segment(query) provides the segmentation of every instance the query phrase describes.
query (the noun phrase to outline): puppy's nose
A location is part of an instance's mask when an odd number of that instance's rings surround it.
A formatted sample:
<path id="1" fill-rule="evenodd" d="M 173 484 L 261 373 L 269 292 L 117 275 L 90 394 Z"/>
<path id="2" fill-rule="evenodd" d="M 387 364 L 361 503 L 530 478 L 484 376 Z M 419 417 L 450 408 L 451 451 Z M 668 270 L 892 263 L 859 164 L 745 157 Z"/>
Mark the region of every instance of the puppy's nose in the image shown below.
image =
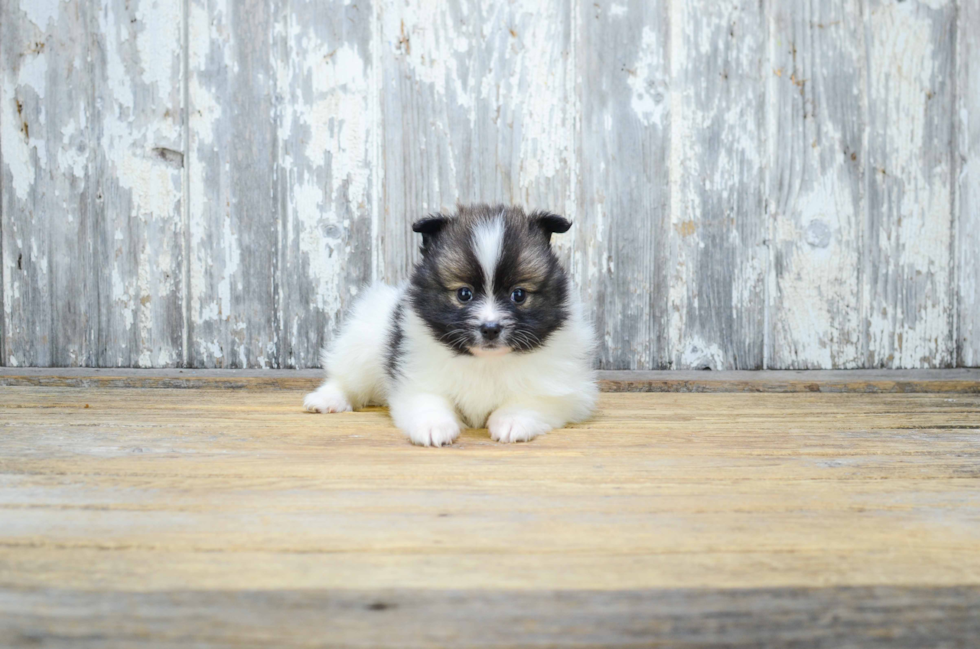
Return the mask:
<path id="1" fill-rule="evenodd" d="M 501 325 L 497 322 L 489 322 L 481 325 L 479 329 L 481 334 L 485 340 L 492 341 L 497 339 L 502 329 Z"/>

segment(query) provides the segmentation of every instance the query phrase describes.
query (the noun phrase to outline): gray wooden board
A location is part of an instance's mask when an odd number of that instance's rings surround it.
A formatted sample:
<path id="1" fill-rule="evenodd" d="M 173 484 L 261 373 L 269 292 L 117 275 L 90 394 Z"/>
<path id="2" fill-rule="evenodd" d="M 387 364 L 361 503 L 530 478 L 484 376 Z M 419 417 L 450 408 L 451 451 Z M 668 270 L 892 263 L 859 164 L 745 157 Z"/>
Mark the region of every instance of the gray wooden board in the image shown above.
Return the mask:
<path id="1" fill-rule="evenodd" d="M 4 363 L 10 365 L 173 366 L 182 357 L 182 280 L 181 177 L 180 0 L 111 1 L 98 9 L 83 1 L 36 3 L 5 0 L 0 6 L 3 35 L 0 59 L 3 163 L 2 184 Z"/>
<path id="2" fill-rule="evenodd" d="M 380 91 L 375 81 L 377 66 L 372 48 L 372 31 L 376 10 L 371 2 L 302 2 L 298 0 L 281 0 L 275 50 L 278 144 L 276 164 L 281 221 L 278 290 L 280 351 L 274 367 L 316 367 L 320 351 L 361 288 L 378 278 L 380 224 L 378 181 L 384 170 L 378 165 L 377 139 L 381 136 L 377 105 Z"/>
<path id="3" fill-rule="evenodd" d="M 683 369 L 761 369 L 764 362 L 767 260 L 764 179 L 765 81 L 768 75 L 764 3 L 673 0 L 670 5 L 671 60 L 670 217 L 669 337 L 671 366 Z"/>
<path id="4" fill-rule="evenodd" d="M 580 135 L 578 143 L 578 207 L 570 237 L 570 270 L 597 328 L 600 366 L 611 369 L 664 368 L 670 363 L 667 341 L 668 303 L 669 141 L 670 131 L 668 3 L 635 1 L 623 4 L 582 2 L 577 5 L 576 63 L 580 87 Z"/>
<path id="5" fill-rule="evenodd" d="M 189 230 L 188 363 L 198 367 L 278 367 L 281 343 L 277 308 L 280 272 L 278 250 L 281 222 L 281 192 L 275 176 L 278 151 L 276 63 L 273 53 L 276 5 L 269 0 L 189 0 L 188 28 L 189 106 Z"/>
<path id="6" fill-rule="evenodd" d="M 958 223 L 955 232 L 955 259 L 958 285 L 958 319 L 956 327 L 957 365 L 962 366 L 980 366 L 980 0 L 960 0 L 956 40 L 957 46 L 957 95 L 956 118 L 957 145 L 954 151 L 958 181 L 956 189 Z"/>
<path id="7" fill-rule="evenodd" d="M 952 261 L 950 256 L 952 229 L 952 173 L 951 160 L 953 105 L 954 2 L 898 2 L 871 0 L 865 7 L 868 61 L 867 218 L 864 243 L 865 367 L 944 367 L 954 363 Z"/>
<path id="8" fill-rule="evenodd" d="M 768 126 L 769 170 L 768 189 L 772 255 L 770 333 L 767 367 L 811 369 L 850 368 L 864 366 L 861 276 L 861 247 L 864 219 L 865 134 L 867 122 L 865 33 L 859 0 L 840 2 L 828 0 L 812 3 L 776 2 L 771 5 L 769 20 L 769 122 Z"/>
<path id="9" fill-rule="evenodd" d="M 813 648 L 916 649 L 927 646 L 968 649 L 980 634 L 980 587 L 859 587 L 696 590 L 585 591 L 304 590 L 298 591 L 184 591 L 104 593 L 69 590 L 24 590 L 0 587 L 0 634 L 11 647 L 185 647 L 189 644 L 212 647 L 434 647 L 439 646 L 508 647 L 575 646 L 636 647 L 644 646 Z"/>

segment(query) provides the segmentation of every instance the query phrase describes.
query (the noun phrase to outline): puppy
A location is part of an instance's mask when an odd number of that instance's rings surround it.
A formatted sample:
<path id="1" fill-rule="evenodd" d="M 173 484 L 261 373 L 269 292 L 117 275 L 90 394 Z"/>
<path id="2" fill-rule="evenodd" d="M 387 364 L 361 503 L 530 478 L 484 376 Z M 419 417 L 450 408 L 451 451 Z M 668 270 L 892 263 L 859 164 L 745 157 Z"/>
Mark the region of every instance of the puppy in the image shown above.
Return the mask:
<path id="1" fill-rule="evenodd" d="M 413 223 L 413 230 L 422 235 L 421 256 L 409 282 L 398 287 L 374 285 L 359 298 L 337 336 L 322 354 L 327 380 L 304 400 L 307 411 L 326 413 L 350 411 L 369 404 L 388 405 L 394 422 L 414 444 L 426 446 L 450 445 L 459 436 L 461 427 L 488 428 L 493 441 L 525 442 L 552 429 L 588 418 L 598 397 L 593 368 L 594 334 L 549 243 L 553 233 L 565 233 L 572 224 L 563 217 L 544 212 L 525 213 L 520 207 L 477 205 L 459 208 L 455 216 L 437 214 Z"/>

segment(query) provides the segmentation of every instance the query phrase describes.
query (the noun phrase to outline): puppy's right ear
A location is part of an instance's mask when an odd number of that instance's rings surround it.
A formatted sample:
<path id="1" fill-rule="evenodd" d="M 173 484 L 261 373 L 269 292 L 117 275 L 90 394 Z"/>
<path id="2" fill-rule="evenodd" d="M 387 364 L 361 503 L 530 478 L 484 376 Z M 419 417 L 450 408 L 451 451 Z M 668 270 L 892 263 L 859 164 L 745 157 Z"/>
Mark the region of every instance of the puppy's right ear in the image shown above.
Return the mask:
<path id="1" fill-rule="evenodd" d="M 449 218 L 441 214 L 434 214 L 415 222 L 412 227 L 413 231 L 422 235 L 422 251 L 425 252 L 431 245 L 440 232 L 449 223 Z"/>

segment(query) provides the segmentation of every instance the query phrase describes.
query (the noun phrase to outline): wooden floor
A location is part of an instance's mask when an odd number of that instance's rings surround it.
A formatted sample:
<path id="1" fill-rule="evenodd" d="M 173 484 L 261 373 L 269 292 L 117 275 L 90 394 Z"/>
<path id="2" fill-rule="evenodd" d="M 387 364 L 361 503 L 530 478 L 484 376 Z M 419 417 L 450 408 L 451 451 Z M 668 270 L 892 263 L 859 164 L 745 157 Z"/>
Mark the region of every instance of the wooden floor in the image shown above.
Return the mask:
<path id="1" fill-rule="evenodd" d="M 975 647 L 980 633 L 980 394 L 605 393 L 595 420 L 518 446 L 492 443 L 484 430 L 467 430 L 451 449 L 411 447 L 382 410 L 326 416 L 301 412 L 302 390 L 128 389 L 0 386 L 0 646 L 128 647 L 133 646 L 610 646 Z"/>

